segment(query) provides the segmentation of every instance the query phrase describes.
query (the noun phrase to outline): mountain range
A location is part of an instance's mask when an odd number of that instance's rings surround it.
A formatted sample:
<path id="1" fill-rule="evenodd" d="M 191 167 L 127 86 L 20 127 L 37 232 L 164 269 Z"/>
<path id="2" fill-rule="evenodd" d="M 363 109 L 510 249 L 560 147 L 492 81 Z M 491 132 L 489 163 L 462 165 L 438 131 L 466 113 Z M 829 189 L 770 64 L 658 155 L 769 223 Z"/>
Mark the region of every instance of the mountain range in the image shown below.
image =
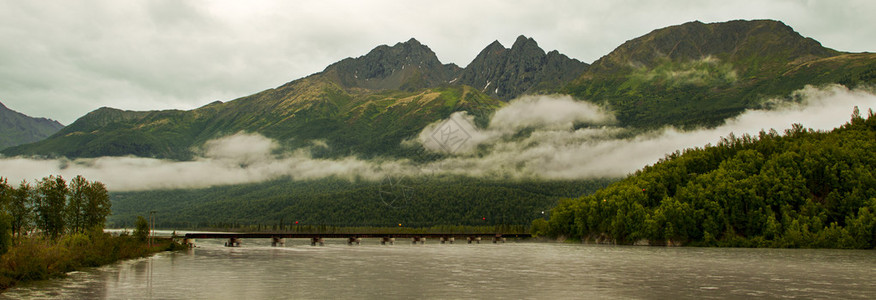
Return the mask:
<path id="1" fill-rule="evenodd" d="M 0 149 L 18 145 L 36 142 L 44 139 L 59 131 L 64 126 L 60 123 L 54 120 L 43 118 L 36 118 L 28 116 L 10 109 L 0 102 Z"/>
<path id="2" fill-rule="evenodd" d="M 393 45 L 380 45 L 363 56 L 341 60 L 312 75 L 255 94 L 224 102 L 217 101 L 193 110 L 127 111 L 105 107 L 91 112 L 46 139 L 1 150 L 4 155 L 79 158 L 128 155 L 176 160 L 194 160 L 207 141 L 241 132 L 257 133 L 277 141 L 282 151 L 307 147 L 314 158 L 356 157 L 363 158 L 401 158 L 419 161 L 434 159 L 421 146 L 403 142 L 418 136 L 427 126 L 462 110 L 474 118 L 475 125 L 486 129 L 496 111 L 524 95 L 559 94 L 594 104 L 615 116 L 615 125 L 637 133 L 668 126 L 685 129 L 717 126 L 748 109 L 765 107 L 775 99 L 793 100 L 793 92 L 808 86 L 839 84 L 851 88 L 876 84 L 876 53 L 846 53 L 828 48 L 775 20 L 711 23 L 691 22 L 659 29 L 628 41 L 589 65 L 554 51 L 544 52 L 533 39 L 521 35 L 509 49 L 497 41 L 489 44 L 465 68 L 440 62 L 432 50 L 415 39 Z M 573 198 L 596 190 L 617 179 L 556 181 L 532 179 L 454 178 L 416 179 L 404 188 L 403 206 L 384 198 L 386 184 L 330 177 L 307 182 L 281 178 L 267 182 L 184 190 L 155 190 L 113 193 L 113 226 L 128 226 L 137 216 L 156 210 L 169 225 L 191 227 L 285 224 L 297 219 L 305 223 L 350 226 L 388 226 L 400 223 L 428 226 L 439 224 L 474 225 L 526 224 L 565 198 Z M 533 132 L 523 129 L 510 138 L 524 139 Z"/>
<path id="3" fill-rule="evenodd" d="M 622 126 L 650 128 L 672 125 L 682 127 L 715 126 L 749 108 L 759 107 L 766 99 L 786 97 L 806 85 L 841 84 L 851 87 L 876 81 L 876 55 L 869 53 L 846 53 L 827 48 L 778 21 L 756 20 L 705 24 L 697 21 L 659 29 L 624 43 L 613 51 L 589 65 L 554 51 L 545 53 L 532 38 L 520 36 L 509 49 L 496 41 L 486 47 L 464 69 L 452 64 L 442 64 L 430 48 L 413 39 L 392 46 L 382 45 L 357 58 L 348 58 L 328 66 L 324 71 L 248 96 L 225 102 L 215 102 L 190 111 L 172 110 L 134 112 L 104 107 L 89 113 L 44 141 L 3 149 L 4 155 L 36 155 L 74 157 L 120 156 L 127 155 L 185 160 L 193 157 L 194 149 L 208 140 L 242 131 L 255 132 L 277 140 L 292 149 L 324 142 L 328 146 L 316 156 L 358 155 L 363 157 L 384 156 L 406 156 L 410 150 L 400 146 L 401 141 L 413 137 L 428 124 L 446 118 L 455 111 L 466 111 L 475 117 L 478 124 L 484 126 L 493 111 L 521 95 L 555 93 L 571 95 L 580 100 L 593 102 L 612 111 Z"/>

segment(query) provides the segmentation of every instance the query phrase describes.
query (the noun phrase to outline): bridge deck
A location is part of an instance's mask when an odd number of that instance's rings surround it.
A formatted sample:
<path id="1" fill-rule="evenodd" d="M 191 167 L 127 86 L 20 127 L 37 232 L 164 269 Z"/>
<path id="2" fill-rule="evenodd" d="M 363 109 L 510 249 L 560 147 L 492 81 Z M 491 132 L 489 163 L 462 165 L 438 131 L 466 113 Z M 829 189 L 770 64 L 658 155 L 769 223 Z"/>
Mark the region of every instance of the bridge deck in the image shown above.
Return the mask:
<path id="1" fill-rule="evenodd" d="M 425 238 L 443 238 L 490 237 L 519 238 L 530 238 L 531 234 L 512 234 L 490 233 L 388 233 L 187 233 L 184 238 L 197 239 L 215 239 L 244 238 L 287 238 L 291 239 L 300 238 L 348 238 L 352 237 L 361 238 L 412 238 L 416 237 Z"/>

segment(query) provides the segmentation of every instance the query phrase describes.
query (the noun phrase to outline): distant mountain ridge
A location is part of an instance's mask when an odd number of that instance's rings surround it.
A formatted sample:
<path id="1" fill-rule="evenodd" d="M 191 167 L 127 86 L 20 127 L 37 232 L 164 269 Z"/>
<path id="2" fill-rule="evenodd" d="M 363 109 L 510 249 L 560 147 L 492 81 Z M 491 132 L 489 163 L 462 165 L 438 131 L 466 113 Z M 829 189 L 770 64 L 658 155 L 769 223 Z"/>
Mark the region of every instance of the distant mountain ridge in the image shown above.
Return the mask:
<path id="1" fill-rule="evenodd" d="M 420 89 L 462 84 L 471 86 L 490 96 L 506 101 L 535 90 L 557 89 L 583 72 L 588 65 L 559 53 L 555 50 L 547 53 L 539 47 L 535 40 L 520 35 L 511 48 L 506 48 L 497 41 L 490 44 L 471 62 L 463 69 L 454 64 L 442 64 L 432 50 L 413 38 L 403 43 L 398 43 L 393 46 L 382 45 L 375 48 L 365 55 L 355 58 L 348 58 L 328 66 L 321 74 L 346 88 L 362 88 L 376 90 L 397 90 L 412 91 Z"/>
<path id="2" fill-rule="evenodd" d="M 418 150 L 402 147 L 400 142 L 414 136 L 430 123 L 447 118 L 454 111 L 468 111 L 482 125 L 486 124 L 492 112 L 513 98 L 529 94 L 560 93 L 607 107 L 616 115 L 620 126 L 651 128 L 672 125 L 680 127 L 715 126 L 747 109 L 759 107 L 767 98 L 785 97 L 807 85 L 842 84 L 850 87 L 876 83 L 876 55 L 869 53 L 846 53 L 827 48 L 778 21 L 757 20 L 714 23 L 692 22 L 660 29 L 626 42 L 591 65 L 570 58 L 556 51 L 544 52 L 533 39 L 521 35 L 509 49 L 497 41 L 490 44 L 465 68 L 441 63 L 430 48 L 413 39 L 392 46 L 381 45 L 361 57 L 344 59 L 327 67 L 324 71 L 248 96 L 224 103 L 218 102 L 190 111 L 165 111 L 133 112 L 102 108 L 88 114 L 47 140 L 2 150 L 5 155 L 41 155 L 73 157 L 87 157 L 127 155 L 179 159 L 191 159 L 194 149 L 208 140 L 242 131 L 259 133 L 279 141 L 288 148 L 306 147 L 318 140 L 328 146 L 314 154 L 318 156 L 409 156 Z"/>
<path id="3" fill-rule="evenodd" d="M 47 141 L 11 148 L 3 153 L 10 155 L 41 154 L 51 156 L 79 157 L 120 156 L 129 155 L 187 160 L 193 157 L 195 148 L 208 140 L 242 131 L 259 133 L 282 142 L 288 149 L 313 145 L 313 141 L 324 141 L 330 147 L 316 151 L 316 155 L 338 156 L 342 155 L 389 156 L 407 155 L 400 142 L 415 135 L 428 124 L 448 117 L 452 112 L 464 110 L 484 124 L 490 113 L 504 103 L 500 100 L 460 82 L 460 75 L 483 73 L 478 68 L 489 67 L 475 63 L 465 69 L 452 64 L 442 64 L 431 49 L 413 39 L 392 46 L 382 45 L 357 58 L 348 58 L 328 66 L 324 71 L 285 84 L 281 86 L 227 102 L 215 102 L 191 111 L 172 110 L 139 112 L 127 111 L 104 107 L 87 114 Z M 581 63 L 554 52 L 548 56 L 531 39 L 521 38 L 529 41 L 528 50 L 535 54 L 531 72 L 549 70 L 548 75 L 557 76 L 551 70 L 564 69 L 567 61 L 574 67 L 581 67 Z M 521 94 L 537 84 L 550 80 L 550 76 L 530 76 L 519 81 L 522 89 L 511 92 Z M 511 82 L 498 73 L 494 82 Z M 555 81 L 550 86 L 555 89 L 561 87 L 561 81 Z M 541 81 L 526 78 L 545 78 Z"/>
<path id="4" fill-rule="evenodd" d="M 57 121 L 45 118 L 34 118 L 15 111 L 8 108 L 2 103 L 0 103 L 0 149 L 40 141 L 52 135 L 65 126 Z"/>
<path id="5" fill-rule="evenodd" d="M 607 55 L 594 62 L 583 74 L 566 86 L 565 92 L 579 98 L 612 107 L 621 123 L 642 127 L 657 127 L 669 124 L 684 127 L 715 126 L 749 108 L 756 108 L 766 99 L 772 97 L 785 97 L 807 85 L 841 84 L 851 87 L 876 82 L 876 55 L 869 53 L 845 53 L 824 47 L 817 41 L 804 37 L 782 22 L 770 20 L 738 21 L 718 23 L 692 22 L 655 30 L 650 33 L 626 42 Z"/>
<path id="6" fill-rule="evenodd" d="M 605 56 L 593 63 L 591 71 L 597 72 L 620 71 L 634 67 L 645 67 L 654 68 L 667 59 L 673 61 L 681 61 L 713 56 L 724 61 L 736 63 L 756 58 L 772 58 L 780 61 L 797 63 L 841 54 L 841 52 L 824 47 L 817 41 L 811 38 L 804 37 L 782 22 L 770 20 L 760 20 L 748 21 L 737 20 L 728 22 L 707 24 L 696 21 L 655 30 L 643 36 L 627 41 Z M 758 65 L 754 66 L 739 64 L 741 74 L 769 67 L 781 67 L 778 65 Z"/>

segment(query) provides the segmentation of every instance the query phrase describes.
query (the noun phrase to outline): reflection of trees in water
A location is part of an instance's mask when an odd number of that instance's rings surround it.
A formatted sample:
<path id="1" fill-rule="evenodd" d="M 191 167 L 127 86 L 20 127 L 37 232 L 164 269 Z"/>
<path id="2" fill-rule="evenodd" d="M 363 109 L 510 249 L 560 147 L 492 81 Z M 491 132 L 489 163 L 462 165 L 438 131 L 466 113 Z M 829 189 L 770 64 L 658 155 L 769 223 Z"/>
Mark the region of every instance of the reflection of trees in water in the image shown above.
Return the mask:
<path id="1" fill-rule="evenodd" d="M 136 282 L 144 283 L 146 291 L 144 295 L 148 295 L 148 298 L 152 298 L 153 268 L 153 259 L 154 258 L 150 257 L 143 260 L 138 261 L 133 264 L 132 267 L 134 271 Z M 122 274 L 123 273 L 119 272 L 117 278 L 117 282 L 123 282 Z"/>

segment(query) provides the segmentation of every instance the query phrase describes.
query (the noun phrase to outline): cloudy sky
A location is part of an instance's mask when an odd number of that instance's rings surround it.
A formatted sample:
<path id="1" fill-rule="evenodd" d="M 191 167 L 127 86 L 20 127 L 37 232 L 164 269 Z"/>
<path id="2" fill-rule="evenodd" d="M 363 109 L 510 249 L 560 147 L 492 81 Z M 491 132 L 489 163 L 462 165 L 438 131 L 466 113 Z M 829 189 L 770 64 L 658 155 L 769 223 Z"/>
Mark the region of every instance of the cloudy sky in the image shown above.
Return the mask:
<path id="1" fill-rule="evenodd" d="M 134 110 L 169 109 L 191 109 L 216 100 L 226 101 L 272 87 L 322 70 L 325 66 L 340 59 L 363 55 L 376 45 L 401 42 L 413 37 L 432 48 L 442 62 L 466 66 L 483 47 L 497 39 L 508 47 L 520 33 L 534 38 L 545 50 L 555 50 L 589 63 L 626 41 L 655 29 L 694 20 L 713 22 L 737 19 L 777 19 L 834 49 L 853 52 L 876 51 L 876 27 L 872 19 L 876 1 L 866 0 L 830 1 L 826 0 L 748 1 L 550 1 L 349 1 L 32 1 L 0 0 L 0 99 L 1 103 L 29 115 L 53 118 L 67 125 L 86 113 L 103 106 Z"/>

